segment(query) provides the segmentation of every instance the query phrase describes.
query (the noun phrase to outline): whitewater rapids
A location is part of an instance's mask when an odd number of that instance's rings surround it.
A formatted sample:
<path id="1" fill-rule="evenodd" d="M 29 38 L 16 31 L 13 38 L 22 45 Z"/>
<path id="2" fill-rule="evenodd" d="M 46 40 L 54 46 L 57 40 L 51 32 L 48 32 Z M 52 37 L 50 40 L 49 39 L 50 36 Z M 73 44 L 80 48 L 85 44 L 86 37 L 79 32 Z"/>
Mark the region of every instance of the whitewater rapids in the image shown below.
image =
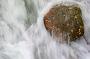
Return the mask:
<path id="1" fill-rule="evenodd" d="M 90 45 L 86 43 L 86 42 L 82 37 L 81 39 L 71 43 L 71 46 L 66 44 L 62 44 L 58 43 L 54 40 L 53 40 L 54 38 L 50 36 L 48 32 L 46 30 L 43 23 L 43 17 L 45 13 L 49 10 L 54 3 L 63 2 L 67 1 L 70 2 L 74 2 L 79 4 L 82 11 L 83 18 L 84 20 L 85 30 L 85 34 L 86 40 L 87 38 L 89 43 L 90 41 L 90 9 L 90 0 L 0 0 L 0 59 L 90 59 Z"/>

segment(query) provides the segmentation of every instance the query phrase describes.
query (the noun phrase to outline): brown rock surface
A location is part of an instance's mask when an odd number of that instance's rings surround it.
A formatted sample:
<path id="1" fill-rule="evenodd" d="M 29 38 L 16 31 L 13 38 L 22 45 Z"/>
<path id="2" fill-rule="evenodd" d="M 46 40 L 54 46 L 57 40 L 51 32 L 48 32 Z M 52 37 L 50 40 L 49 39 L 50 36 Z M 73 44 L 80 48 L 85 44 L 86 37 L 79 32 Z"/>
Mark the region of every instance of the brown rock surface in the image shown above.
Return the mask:
<path id="1" fill-rule="evenodd" d="M 51 35 L 54 34 L 52 35 L 58 38 L 59 38 L 59 42 L 62 38 L 62 41 L 66 41 L 66 42 L 70 41 L 74 41 L 84 35 L 84 25 L 82 17 L 82 13 L 80 8 L 73 5 L 69 6 L 63 5 L 54 5 L 56 6 L 52 6 L 54 7 L 50 9 L 48 13 L 44 16 L 44 23 L 47 31 L 51 33 Z"/>

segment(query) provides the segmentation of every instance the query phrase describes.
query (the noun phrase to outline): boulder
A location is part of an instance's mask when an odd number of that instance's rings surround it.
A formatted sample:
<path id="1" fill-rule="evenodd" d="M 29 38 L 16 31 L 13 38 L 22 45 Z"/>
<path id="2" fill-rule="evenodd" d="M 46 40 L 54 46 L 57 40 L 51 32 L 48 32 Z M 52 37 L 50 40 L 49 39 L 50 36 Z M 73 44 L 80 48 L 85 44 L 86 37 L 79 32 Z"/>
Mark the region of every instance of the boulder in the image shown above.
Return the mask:
<path id="1" fill-rule="evenodd" d="M 84 25 L 82 17 L 82 13 L 80 7 L 72 5 L 68 6 L 70 5 L 56 5 L 52 7 L 48 12 L 48 13 L 45 14 L 44 19 L 44 24 L 46 29 L 51 35 L 52 36 L 59 39 L 58 40 L 58 41 L 62 41 L 69 42 L 74 41 L 78 39 L 84 35 Z"/>

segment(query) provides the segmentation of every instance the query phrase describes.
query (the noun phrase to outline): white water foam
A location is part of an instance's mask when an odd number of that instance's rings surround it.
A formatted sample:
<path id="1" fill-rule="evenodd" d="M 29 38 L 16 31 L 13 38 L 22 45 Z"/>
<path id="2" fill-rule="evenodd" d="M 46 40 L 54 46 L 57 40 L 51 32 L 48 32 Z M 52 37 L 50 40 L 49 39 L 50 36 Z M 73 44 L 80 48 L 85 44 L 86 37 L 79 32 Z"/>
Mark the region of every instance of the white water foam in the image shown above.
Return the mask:
<path id="1" fill-rule="evenodd" d="M 57 43 L 57 42 L 53 40 L 54 38 L 50 36 L 48 32 L 46 30 L 43 23 L 43 17 L 46 12 L 50 9 L 53 4 L 58 3 L 57 1 L 61 2 L 62 0 L 34 0 L 33 1 L 35 4 L 37 11 L 38 14 L 37 23 L 32 24 L 29 28 L 26 28 L 25 23 L 26 20 L 27 22 L 27 16 L 28 16 L 26 7 L 25 6 L 25 0 L 1 0 L 0 3 L 0 59 L 90 59 L 90 45 L 87 45 L 84 39 L 82 37 L 81 39 L 71 43 L 71 47 L 70 45 Z M 85 27 L 85 35 L 88 40 L 88 42 L 90 41 L 89 37 L 90 33 L 90 22 L 89 18 L 90 20 L 89 14 L 90 16 L 90 11 L 89 7 L 90 5 L 90 1 L 88 0 L 63 0 L 64 2 L 66 1 L 70 2 L 74 2 L 79 4 L 81 9 L 82 9 L 82 11 Z"/>

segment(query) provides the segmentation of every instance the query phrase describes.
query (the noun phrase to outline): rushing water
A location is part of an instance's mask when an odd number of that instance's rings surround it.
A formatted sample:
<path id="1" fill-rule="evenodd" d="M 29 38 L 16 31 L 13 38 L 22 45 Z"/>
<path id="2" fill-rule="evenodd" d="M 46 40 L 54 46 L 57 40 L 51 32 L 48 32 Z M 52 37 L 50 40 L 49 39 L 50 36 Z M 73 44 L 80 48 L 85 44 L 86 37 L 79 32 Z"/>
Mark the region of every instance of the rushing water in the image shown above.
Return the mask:
<path id="1" fill-rule="evenodd" d="M 54 41 L 53 39 L 46 30 L 43 23 L 43 17 L 44 15 L 52 5 L 53 4 L 64 1 L 65 3 L 65 1 L 77 3 L 79 4 L 81 9 L 82 9 L 83 19 L 85 27 L 85 36 L 88 41 L 89 42 L 90 42 L 89 38 L 90 38 L 90 6 L 90 0 L 0 0 L 0 59 L 90 59 L 90 45 L 86 43 L 86 42 L 82 37 L 81 40 L 77 40 L 76 42 L 72 42 L 70 46 L 66 44 L 61 44 Z"/>

